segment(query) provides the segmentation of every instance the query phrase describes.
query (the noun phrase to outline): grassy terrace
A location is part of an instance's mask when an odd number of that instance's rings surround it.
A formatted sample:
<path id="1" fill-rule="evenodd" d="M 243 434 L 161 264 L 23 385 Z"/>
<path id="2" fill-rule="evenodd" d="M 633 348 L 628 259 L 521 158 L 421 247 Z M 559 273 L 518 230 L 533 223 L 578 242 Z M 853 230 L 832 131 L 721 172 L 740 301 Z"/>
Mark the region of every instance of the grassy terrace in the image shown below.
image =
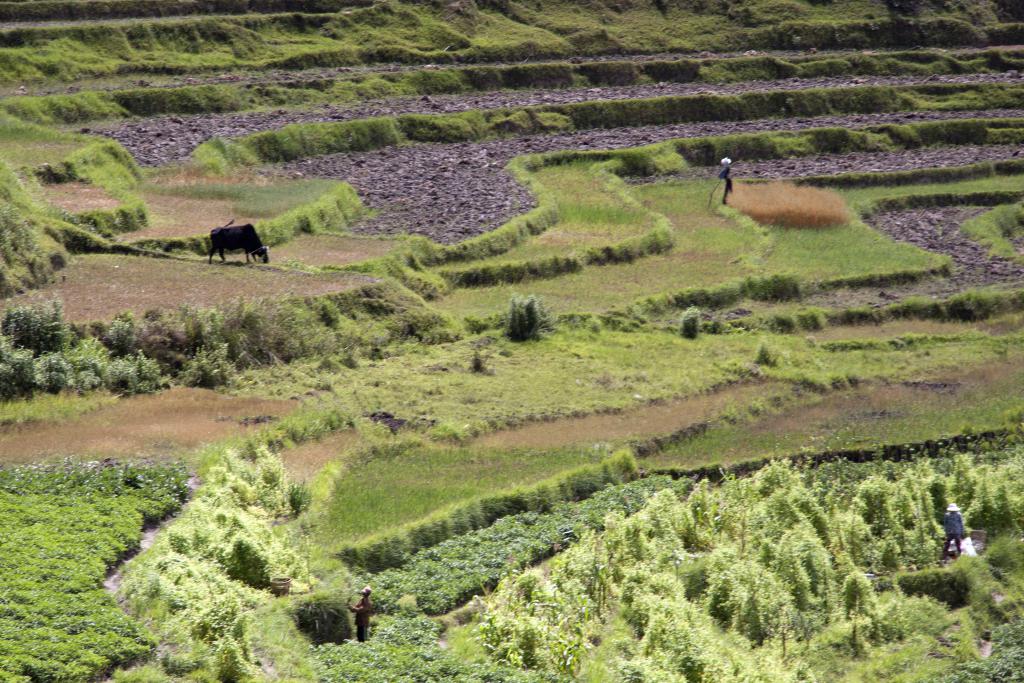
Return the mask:
<path id="1" fill-rule="evenodd" d="M 748 0 L 733 2 L 397 2 L 254 0 L 33 0 L 0 3 L 0 504 L 9 523 L 0 554 L 0 680 L 131 683 L 546 682 L 808 683 L 981 683 L 1019 653 L 1024 520 L 1019 429 L 1024 411 L 1023 162 L 1011 155 L 1024 139 L 1024 121 L 1000 110 L 1022 109 L 1023 50 L 1024 18 L 1016 3 Z M 535 197 L 536 207 L 493 231 L 450 245 L 457 215 L 435 237 L 370 235 L 396 214 L 363 185 L 318 155 L 367 152 L 382 184 L 399 185 L 394 158 L 425 164 L 406 192 L 438 192 L 434 176 L 460 178 L 483 158 L 482 142 Z M 984 432 L 1007 433 L 1010 446 L 974 442 L 970 456 L 945 452 L 925 463 L 831 463 L 801 470 L 779 462 L 736 478 L 696 484 L 687 474 L 852 449 L 866 452 Z M 761 206 L 721 206 L 714 174 L 721 157 L 822 169 L 795 188 L 764 183 Z M 271 263 L 206 264 L 209 228 L 229 221 L 255 224 Z M 991 542 L 983 557 L 938 565 L 941 513 L 954 499 Z M 768 217 L 773 192 L 834 203 L 834 219 L 810 228 Z M 450 113 L 367 99 L 487 93 L 488 109 Z M 239 128 L 162 168 L 138 150 L 201 143 L 213 113 Z M 369 582 L 379 605 L 370 644 L 356 645 L 347 603 Z M 262 119 L 309 121 L 320 105 L 349 105 L 379 117 L 263 129 Z M 733 94 L 649 97 L 659 83 L 740 84 Z M 130 149 L 86 131 L 129 123 L 150 136 Z M 582 98 L 562 97 L 505 104 L 523 89 L 577 89 Z M 878 85 L 872 77 L 970 75 L 968 79 Z M 645 98 L 601 101 L 595 91 L 635 85 Z M 420 234 L 449 214 L 439 193 L 435 215 L 412 216 Z M 828 86 L 786 91 L 777 80 L 829 78 Z M 489 221 L 486 191 L 460 205 Z M 513 157 L 567 139 L 573 148 Z M 639 137 L 674 125 L 683 138 Z M 270 590 L 280 576 L 292 579 L 289 597 Z M 197 115 L 161 129 L 158 115 Z M 583 138 L 622 147 L 602 152 Z M 832 116 L 827 130 L 804 122 Z"/>

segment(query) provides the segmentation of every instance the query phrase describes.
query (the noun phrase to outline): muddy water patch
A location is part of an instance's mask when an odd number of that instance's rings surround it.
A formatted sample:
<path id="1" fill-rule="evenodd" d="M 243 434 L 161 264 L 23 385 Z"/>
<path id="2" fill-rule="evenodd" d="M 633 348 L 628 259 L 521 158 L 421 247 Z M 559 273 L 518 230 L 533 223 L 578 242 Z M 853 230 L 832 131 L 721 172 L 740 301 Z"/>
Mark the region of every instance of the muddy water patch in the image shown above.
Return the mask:
<path id="1" fill-rule="evenodd" d="M 487 434 L 473 441 L 474 445 L 492 448 L 555 448 L 577 444 L 625 441 L 678 433 L 720 417 L 731 409 L 744 409 L 757 400 L 777 392 L 778 386 L 760 382 L 756 384 L 731 385 L 714 392 L 654 403 L 619 412 L 595 414 L 527 424 L 519 427 Z"/>

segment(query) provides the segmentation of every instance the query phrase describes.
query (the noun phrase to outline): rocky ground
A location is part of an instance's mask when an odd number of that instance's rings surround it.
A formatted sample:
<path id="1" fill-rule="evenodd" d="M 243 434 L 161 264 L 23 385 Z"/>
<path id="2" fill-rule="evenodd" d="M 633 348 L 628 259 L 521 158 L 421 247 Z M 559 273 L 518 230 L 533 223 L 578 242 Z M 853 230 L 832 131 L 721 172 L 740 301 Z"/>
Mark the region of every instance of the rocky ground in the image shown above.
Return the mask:
<path id="1" fill-rule="evenodd" d="M 106 135 L 123 144 L 140 164 L 154 166 L 186 159 L 199 144 L 213 137 L 234 138 L 295 123 L 334 122 L 373 117 L 415 113 L 436 114 L 530 106 L 687 95 L 733 95 L 751 92 L 794 91 L 815 88 L 832 88 L 856 85 L 899 85 L 956 83 L 963 84 L 1021 81 L 1020 73 L 1013 71 L 1005 73 L 918 77 L 855 77 L 792 79 L 773 81 L 753 81 L 729 84 L 687 83 L 670 83 L 594 88 L 539 89 L 379 99 L 348 105 L 328 105 L 304 109 L 157 117 L 125 122 L 109 127 L 81 130 Z"/>
<path id="2" fill-rule="evenodd" d="M 879 213 L 867 219 L 871 226 L 895 239 L 912 244 L 926 250 L 951 256 L 954 266 L 954 272 L 948 284 L 957 290 L 986 285 L 1024 281 L 1024 267 L 1010 260 L 990 256 L 984 246 L 968 238 L 959 228 L 964 222 L 984 212 L 984 208 L 955 206 Z"/>
<path id="3" fill-rule="evenodd" d="M 892 152 L 869 152 L 821 155 L 813 157 L 745 162 L 741 160 L 735 160 L 731 170 L 735 179 L 782 179 L 856 172 L 887 172 L 967 165 L 987 161 L 997 161 L 1013 158 L 1024 154 L 1024 146 L 1009 145 L 959 146 L 925 148 Z M 687 169 L 677 174 L 652 178 L 631 178 L 632 183 L 662 182 L 667 179 L 683 179 L 708 178 L 710 173 L 707 168 L 696 167 Z"/>
<path id="4" fill-rule="evenodd" d="M 445 243 L 457 242 L 488 231 L 535 205 L 532 196 L 503 169 L 510 159 L 518 155 L 569 149 L 605 149 L 638 146 L 674 138 L 719 135 L 741 132 L 799 130 L 812 127 L 835 126 L 855 128 L 877 124 L 978 117 L 1024 117 L 1024 110 L 957 112 L 922 112 L 703 123 L 580 131 L 576 133 L 509 138 L 478 143 L 430 144 L 386 148 L 369 152 L 329 155 L 301 160 L 273 168 L 276 172 L 340 179 L 351 183 L 377 215 L 353 228 L 363 234 L 420 234 Z M 886 163 L 887 170 L 942 165 L 957 165 L 995 158 L 1010 158 L 1014 148 L 972 148 L 964 153 L 958 146 L 891 154 Z M 829 173 L 853 170 L 875 170 L 881 162 L 867 154 L 848 161 L 845 155 L 836 155 L 816 167 L 814 173 Z M 742 159 L 736 160 L 738 176 L 744 174 Z M 783 163 L 802 164 L 810 161 L 802 159 Z M 902 167 L 899 156 L 907 157 Z"/>

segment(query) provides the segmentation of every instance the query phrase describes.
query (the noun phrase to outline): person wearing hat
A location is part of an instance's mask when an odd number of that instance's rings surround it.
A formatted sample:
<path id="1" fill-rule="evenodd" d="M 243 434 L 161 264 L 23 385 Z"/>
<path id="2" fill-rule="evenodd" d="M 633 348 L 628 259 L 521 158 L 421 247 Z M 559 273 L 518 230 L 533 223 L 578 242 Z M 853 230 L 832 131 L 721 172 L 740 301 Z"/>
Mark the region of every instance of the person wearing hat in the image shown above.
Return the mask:
<path id="1" fill-rule="evenodd" d="M 357 604 L 349 606 L 350 611 L 354 613 L 357 630 L 357 638 L 358 642 L 366 642 L 368 635 L 372 610 L 372 604 L 370 598 L 371 590 L 370 586 L 365 586 L 361 592 L 361 598 Z"/>
<path id="2" fill-rule="evenodd" d="M 943 560 L 950 556 L 950 549 L 951 543 L 955 541 L 956 551 L 956 557 L 959 557 L 961 553 L 961 543 L 965 534 L 965 530 L 963 518 L 959 508 L 956 503 L 950 503 L 947 508 L 943 521 L 943 525 L 946 536 L 943 551 Z"/>
<path id="3" fill-rule="evenodd" d="M 727 205 L 727 198 L 733 191 L 733 185 L 731 177 L 731 166 L 732 160 L 728 157 L 726 157 L 721 160 L 721 170 L 718 176 L 720 179 L 725 181 L 725 190 L 723 196 L 723 205 Z"/>

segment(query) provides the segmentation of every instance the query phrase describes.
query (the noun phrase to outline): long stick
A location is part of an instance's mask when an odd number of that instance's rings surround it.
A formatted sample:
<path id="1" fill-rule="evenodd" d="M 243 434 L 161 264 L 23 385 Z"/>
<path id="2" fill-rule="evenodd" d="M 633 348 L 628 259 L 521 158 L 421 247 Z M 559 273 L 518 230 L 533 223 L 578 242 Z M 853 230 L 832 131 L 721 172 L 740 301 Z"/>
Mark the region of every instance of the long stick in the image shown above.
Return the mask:
<path id="1" fill-rule="evenodd" d="M 707 210 L 710 210 L 712 201 L 715 193 L 720 185 L 721 185 L 721 181 L 715 185 L 712 189 L 711 193 L 709 196 L 707 207 Z"/>

